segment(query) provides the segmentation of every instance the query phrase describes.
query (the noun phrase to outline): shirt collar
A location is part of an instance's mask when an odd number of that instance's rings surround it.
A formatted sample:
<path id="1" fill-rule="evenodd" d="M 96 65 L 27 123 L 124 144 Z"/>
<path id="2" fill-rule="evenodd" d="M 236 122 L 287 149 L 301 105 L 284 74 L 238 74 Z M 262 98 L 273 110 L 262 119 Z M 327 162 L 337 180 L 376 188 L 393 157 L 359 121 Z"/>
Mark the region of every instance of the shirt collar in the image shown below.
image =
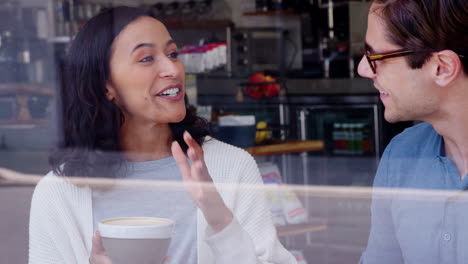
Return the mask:
<path id="1" fill-rule="evenodd" d="M 438 133 L 438 143 L 439 141 L 438 147 L 439 149 L 437 153 L 439 153 L 438 157 L 444 157 L 446 156 L 444 142 L 444 138 L 440 135 Z"/>

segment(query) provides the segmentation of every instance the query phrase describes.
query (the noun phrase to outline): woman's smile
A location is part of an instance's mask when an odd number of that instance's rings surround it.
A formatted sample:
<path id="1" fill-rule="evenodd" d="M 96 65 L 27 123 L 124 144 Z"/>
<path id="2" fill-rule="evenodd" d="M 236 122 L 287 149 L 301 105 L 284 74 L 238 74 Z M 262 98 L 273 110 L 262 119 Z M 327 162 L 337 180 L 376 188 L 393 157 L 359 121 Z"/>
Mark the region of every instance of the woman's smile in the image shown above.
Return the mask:
<path id="1" fill-rule="evenodd" d="M 158 97 L 166 100 L 173 101 L 178 101 L 183 99 L 184 95 L 184 93 L 183 88 L 181 84 L 177 84 L 175 85 L 171 85 L 165 88 L 160 92 L 157 94 L 155 95 Z"/>

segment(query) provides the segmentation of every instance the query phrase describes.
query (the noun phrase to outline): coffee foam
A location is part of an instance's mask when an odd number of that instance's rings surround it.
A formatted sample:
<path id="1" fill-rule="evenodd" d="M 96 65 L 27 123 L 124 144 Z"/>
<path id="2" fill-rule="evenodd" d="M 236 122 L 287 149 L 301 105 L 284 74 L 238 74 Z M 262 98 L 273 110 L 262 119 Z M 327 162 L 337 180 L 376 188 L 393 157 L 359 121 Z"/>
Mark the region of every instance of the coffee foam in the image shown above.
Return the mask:
<path id="1" fill-rule="evenodd" d="M 171 220 L 163 218 L 143 217 L 124 217 L 120 218 L 114 218 L 102 220 L 97 224 L 102 237 L 126 239 L 165 239 L 171 237 L 175 223 Z"/>
<path id="2" fill-rule="evenodd" d="M 159 218 L 139 217 L 135 217 L 133 218 L 118 218 L 108 219 L 101 221 L 104 224 L 110 225 L 127 226 L 144 226 L 159 225 L 171 223 L 168 220 Z"/>

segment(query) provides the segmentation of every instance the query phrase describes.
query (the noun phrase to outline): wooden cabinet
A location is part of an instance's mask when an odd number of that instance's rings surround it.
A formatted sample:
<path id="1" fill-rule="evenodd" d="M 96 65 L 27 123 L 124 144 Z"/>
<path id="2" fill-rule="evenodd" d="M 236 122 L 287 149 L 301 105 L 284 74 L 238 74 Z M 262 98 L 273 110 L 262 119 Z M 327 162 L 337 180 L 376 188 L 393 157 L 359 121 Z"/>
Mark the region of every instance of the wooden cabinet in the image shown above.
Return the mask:
<path id="1" fill-rule="evenodd" d="M 51 102 L 51 100 L 54 94 L 54 90 L 29 84 L 12 83 L 10 84 L 0 84 L 0 107 L 2 114 L 0 117 L 0 126 L 19 125 L 38 125 L 47 123 L 46 117 L 48 108 Z"/>

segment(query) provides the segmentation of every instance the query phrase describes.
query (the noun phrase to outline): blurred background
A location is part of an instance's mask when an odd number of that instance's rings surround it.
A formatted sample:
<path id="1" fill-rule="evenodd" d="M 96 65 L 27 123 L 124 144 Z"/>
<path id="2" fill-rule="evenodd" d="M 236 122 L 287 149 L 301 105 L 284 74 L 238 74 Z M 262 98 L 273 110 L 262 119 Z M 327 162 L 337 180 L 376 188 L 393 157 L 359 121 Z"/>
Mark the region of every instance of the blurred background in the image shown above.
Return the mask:
<path id="1" fill-rule="evenodd" d="M 0 167 L 24 173 L 44 175 L 49 171 L 47 160 L 48 151 L 57 143 L 56 108 L 60 62 L 73 38 L 87 20 L 104 8 L 123 4 L 150 8 L 156 17 L 165 23 L 180 49 L 180 58 L 185 64 L 187 75 L 187 93 L 190 103 L 201 116 L 211 121 L 215 136 L 221 140 L 246 149 L 256 158 L 266 184 L 308 188 L 338 188 L 339 193 L 349 190 L 365 190 L 371 186 L 380 156 L 391 138 L 413 123 L 388 124 L 383 117 L 383 107 L 379 100 L 379 94 L 370 81 L 357 76 L 357 65 L 362 57 L 369 1 L 333 0 L 56 0 L 1 0 L 0 5 Z M 282 242 L 304 263 L 356 263 L 367 242 L 370 218 L 368 193 L 357 198 L 331 195 L 300 194 L 291 192 L 270 192 L 268 196 Z M 34 185 L 3 184 L 0 180 L 0 259 L 0 263 L 27 263 L 27 224 L 30 199 Z M 15 238 L 7 241 L 10 231 L 15 230 Z M 10 219 L 20 219 L 12 229 Z"/>

